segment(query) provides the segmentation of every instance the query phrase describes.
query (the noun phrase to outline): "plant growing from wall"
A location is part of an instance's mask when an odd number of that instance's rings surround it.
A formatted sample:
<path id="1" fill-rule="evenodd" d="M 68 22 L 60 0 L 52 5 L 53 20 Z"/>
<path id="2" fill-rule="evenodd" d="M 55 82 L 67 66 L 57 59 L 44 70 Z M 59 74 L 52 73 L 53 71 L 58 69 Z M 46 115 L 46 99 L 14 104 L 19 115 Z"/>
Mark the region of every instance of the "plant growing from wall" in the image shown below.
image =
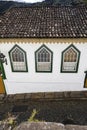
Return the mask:
<path id="1" fill-rule="evenodd" d="M 35 109 L 33 109 L 33 110 L 30 117 L 29 117 L 28 121 L 31 122 L 39 122 L 39 120 L 37 119 L 35 119 L 36 114 L 38 114 L 38 111 Z"/>
<path id="2" fill-rule="evenodd" d="M 11 130 L 15 127 L 17 123 L 16 118 L 18 117 L 16 117 L 10 113 L 8 111 L 7 116 L 7 117 L 4 121 L 3 119 L 3 123 L 9 127 L 9 130 Z"/>
<path id="3" fill-rule="evenodd" d="M 33 110 L 30 117 L 29 116 L 28 122 L 40 122 L 42 121 L 35 118 L 35 117 L 38 113 L 39 112 L 35 109 L 33 109 Z"/>

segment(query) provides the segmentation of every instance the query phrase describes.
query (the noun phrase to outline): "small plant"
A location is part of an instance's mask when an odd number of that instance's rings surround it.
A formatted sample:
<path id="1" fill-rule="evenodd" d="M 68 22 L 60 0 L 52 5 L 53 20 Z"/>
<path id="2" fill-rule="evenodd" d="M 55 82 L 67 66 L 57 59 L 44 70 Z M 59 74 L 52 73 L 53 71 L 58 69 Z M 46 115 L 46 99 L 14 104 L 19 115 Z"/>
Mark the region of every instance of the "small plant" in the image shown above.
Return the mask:
<path id="1" fill-rule="evenodd" d="M 39 120 L 37 119 L 35 119 L 36 114 L 38 114 L 38 111 L 35 109 L 33 109 L 33 111 L 31 115 L 28 120 L 30 122 L 39 122 Z"/>
<path id="2" fill-rule="evenodd" d="M 6 123 L 9 127 L 11 130 L 14 126 L 15 128 L 16 123 L 17 125 L 16 118 L 18 117 L 16 117 L 10 113 L 8 112 L 7 118 L 5 120 Z"/>

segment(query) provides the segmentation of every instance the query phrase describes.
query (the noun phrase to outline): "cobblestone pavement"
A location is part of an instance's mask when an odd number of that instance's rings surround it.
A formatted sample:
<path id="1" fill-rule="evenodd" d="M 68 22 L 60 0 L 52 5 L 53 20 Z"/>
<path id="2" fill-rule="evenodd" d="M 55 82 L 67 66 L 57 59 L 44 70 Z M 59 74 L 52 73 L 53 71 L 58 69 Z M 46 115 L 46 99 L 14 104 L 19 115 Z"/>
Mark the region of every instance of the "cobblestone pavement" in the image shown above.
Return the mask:
<path id="1" fill-rule="evenodd" d="M 5 119 L 8 115 L 8 112 L 12 114 L 13 115 L 17 116 L 17 122 L 20 123 L 23 121 L 24 121 L 28 120 L 33 110 L 35 109 L 39 112 L 38 113 L 35 117 L 37 119 L 41 121 L 54 122 L 60 122 L 66 124 L 72 124 L 87 125 L 87 100 L 69 100 L 53 101 L 49 101 L 45 100 L 47 101 L 42 100 L 44 101 L 33 100 L 29 101 L 31 100 L 27 100 L 25 101 L 21 101 L 9 102 L 5 102 L 0 104 L 0 120 L 1 120 Z"/>

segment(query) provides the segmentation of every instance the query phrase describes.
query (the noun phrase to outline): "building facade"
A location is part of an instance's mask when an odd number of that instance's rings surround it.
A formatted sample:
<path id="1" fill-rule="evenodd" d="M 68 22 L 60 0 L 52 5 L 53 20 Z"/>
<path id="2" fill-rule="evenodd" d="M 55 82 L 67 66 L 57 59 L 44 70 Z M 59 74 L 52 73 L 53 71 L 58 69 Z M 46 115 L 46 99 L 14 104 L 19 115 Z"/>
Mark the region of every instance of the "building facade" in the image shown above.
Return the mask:
<path id="1" fill-rule="evenodd" d="M 86 76 L 87 66 L 86 58 L 87 56 L 87 21 L 86 19 L 87 5 L 79 7 L 40 7 L 18 8 L 13 8 L 9 10 L 4 14 L 0 15 L 0 23 L 1 27 L 0 32 L 0 50 L 6 56 L 8 65 L 2 63 L 1 65 L 2 76 L 7 95 L 8 94 L 25 93 L 48 92 L 74 91 L 83 91 L 87 90 Z M 15 14 L 12 13 L 15 12 Z"/>

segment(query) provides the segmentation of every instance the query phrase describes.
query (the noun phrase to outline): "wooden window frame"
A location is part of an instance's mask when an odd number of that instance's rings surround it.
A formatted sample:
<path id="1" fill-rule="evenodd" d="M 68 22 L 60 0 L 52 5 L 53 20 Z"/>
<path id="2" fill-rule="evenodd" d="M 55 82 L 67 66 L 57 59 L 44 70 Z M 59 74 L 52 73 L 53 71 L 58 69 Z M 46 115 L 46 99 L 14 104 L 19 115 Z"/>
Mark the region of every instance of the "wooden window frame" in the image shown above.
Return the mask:
<path id="1" fill-rule="evenodd" d="M 26 53 L 22 48 L 17 45 L 14 45 L 13 47 L 9 52 L 10 61 L 12 70 L 12 72 L 28 72 L 27 59 Z M 25 68 L 25 70 L 20 70 L 22 69 L 18 70 L 15 70 L 13 64 L 12 57 L 12 53 L 11 55 L 12 51 L 16 48 L 17 48 L 23 52 L 24 56 L 25 61 L 24 59 L 24 61 L 26 70 Z M 19 62 L 20 62 L 20 61 L 19 60 Z"/>
<path id="2" fill-rule="evenodd" d="M 35 70 L 36 70 L 36 72 L 41 72 L 41 73 L 51 73 L 52 72 L 52 65 L 53 65 L 53 52 L 46 45 L 42 45 L 37 51 L 35 51 Z M 47 70 L 43 70 L 41 71 L 41 70 L 38 70 L 38 63 L 39 63 L 37 60 L 39 59 L 37 59 L 38 52 L 44 48 L 45 48 L 47 52 L 50 53 L 50 70 L 47 71 Z M 46 64 L 47 62 L 46 61 L 45 62 L 41 62 L 42 64 Z M 49 63 L 49 62 L 48 62 Z"/>
<path id="3" fill-rule="evenodd" d="M 78 71 L 79 63 L 80 55 L 80 51 L 72 44 L 66 48 L 62 53 L 61 64 L 61 72 L 64 73 L 77 73 Z M 70 48 L 73 48 L 74 50 L 77 54 L 76 66 L 75 67 L 77 68 L 74 70 L 66 70 L 62 69 L 64 68 L 64 53 L 68 51 Z M 74 64 L 76 63 L 74 62 L 68 62 L 68 64 Z M 73 66 L 74 66 L 74 65 L 73 65 Z"/>

